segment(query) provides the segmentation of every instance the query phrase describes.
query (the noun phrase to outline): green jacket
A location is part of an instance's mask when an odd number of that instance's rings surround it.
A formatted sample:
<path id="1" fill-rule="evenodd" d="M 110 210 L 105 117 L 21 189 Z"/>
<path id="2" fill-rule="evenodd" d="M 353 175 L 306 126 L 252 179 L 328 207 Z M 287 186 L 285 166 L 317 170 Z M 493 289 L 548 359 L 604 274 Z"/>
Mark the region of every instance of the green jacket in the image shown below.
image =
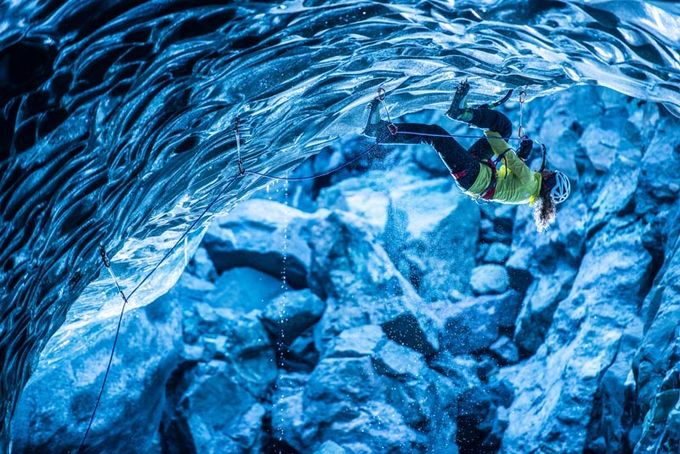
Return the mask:
<path id="1" fill-rule="evenodd" d="M 520 159 L 509 145 L 496 131 L 484 131 L 487 139 L 495 155 L 498 156 L 507 150 L 501 161 L 502 165 L 496 174 L 496 186 L 494 194 L 490 200 L 506 204 L 532 204 L 539 195 L 542 179 L 540 172 L 534 172 Z M 488 165 L 480 163 L 480 172 L 473 184 L 465 193 L 475 198 L 479 198 L 487 189 L 491 181 L 492 172 Z"/>

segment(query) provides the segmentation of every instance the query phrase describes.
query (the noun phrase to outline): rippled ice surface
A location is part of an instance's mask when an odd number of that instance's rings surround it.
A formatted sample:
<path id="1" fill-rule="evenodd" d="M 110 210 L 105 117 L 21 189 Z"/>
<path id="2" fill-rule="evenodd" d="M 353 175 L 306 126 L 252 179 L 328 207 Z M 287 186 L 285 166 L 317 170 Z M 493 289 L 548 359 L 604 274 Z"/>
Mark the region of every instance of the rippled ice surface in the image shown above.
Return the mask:
<path id="1" fill-rule="evenodd" d="M 363 123 L 364 106 L 382 84 L 390 93 L 388 100 L 393 116 L 426 109 L 446 109 L 452 89 L 460 78 L 470 78 L 474 102 L 494 99 L 508 88 L 527 87 L 528 100 L 578 84 L 599 84 L 637 98 L 661 103 L 680 116 L 680 5 L 670 1 L 423 1 L 417 2 L 291 1 L 270 5 L 245 1 L 222 5 L 196 1 L 71 1 L 67 3 L 17 0 L 0 4 L 0 80 L 0 100 L 4 106 L 0 134 L 2 235 L 0 245 L 2 316 L 2 395 L 11 395 L 26 379 L 26 361 L 60 325 L 70 305 L 102 268 L 95 248 L 100 241 L 110 252 L 123 288 L 133 289 L 236 171 L 234 135 L 230 128 L 237 115 L 247 124 L 248 138 L 243 150 L 247 168 L 281 174 L 339 137 L 357 133 Z M 113 314 L 120 304 L 107 273 L 101 271 L 71 308 L 67 327 Z M 132 299 L 132 306 L 144 303 L 170 286 L 181 270 L 184 254 L 182 246 Z M 229 207 L 267 181 L 247 176 L 224 194 L 214 209 Z M 208 221 L 206 217 L 192 233 L 186 248 L 193 251 Z"/>

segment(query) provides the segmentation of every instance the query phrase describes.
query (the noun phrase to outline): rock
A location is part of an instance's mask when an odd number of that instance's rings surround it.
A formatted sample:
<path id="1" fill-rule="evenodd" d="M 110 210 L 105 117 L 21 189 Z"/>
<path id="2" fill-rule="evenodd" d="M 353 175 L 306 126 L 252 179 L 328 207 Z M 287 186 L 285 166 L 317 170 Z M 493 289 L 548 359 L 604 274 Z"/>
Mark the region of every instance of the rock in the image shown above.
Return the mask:
<path id="1" fill-rule="evenodd" d="M 284 293 L 272 301 L 261 315 L 261 321 L 270 334 L 281 342 L 290 345 L 296 338 L 320 319 L 325 309 L 325 304 L 313 293 L 308 289 L 298 291 L 291 291 Z"/>
<path id="2" fill-rule="evenodd" d="M 150 449 L 161 420 L 166 382 L 179 360 L 181 333 L 180 313 L 175 294 L 169 293 L 146 306 L 129 310 L 124 316 L 114 358 L 105 390 L 85 446 L 85 450 L 131 452 Z M 11 434 L 16 452 L 67 452 L 78 448 L 96 401 L 108 362 L 118 317 L 110 317 L 84 326 L 70 332 L 59 342 L 51 343 L 43 353 L 43 360 L 36 369 L 23 392 L 14 415 Z"/>
<path id="3" fill-rule="evenodd" d="M 568 297 L 559 303 L 543 346 L 527 361 L 501 370 L 500 375 L 510 380 L 516 389 L 515 398 L 508 414 L 508 427 L 504 434 L 501 450 L 511 453 L 539 449 L 567 452 L 580 452 L 586 441 L 588 424 L 593 411 L 594 401 L 602 376 L 615 359 L 627 327 L 636 321 L 640 300 L 640 288 L 644 287 L 651 259 L 642 245 L 640 227 L 636 222 L 623 219 L 612 221 L 592 238 Z"/>
<path id="4" fill-rule="evenodd" d="M 272 426 L 272 436 L 279 441 L 285 442 L 299 451 L 304 449 L 302 438 L 305 429 L 306 415 L 304 408 L 304 394 L 306 382 L 308 381 L 309 375 L 305 374 L 283 372 L 278 377 L 272 398 L 271 422 Z"/>
<path id="5" fill-rule="evenodd" d="M 437 334 L 434 329 L 435 323 L 418 309 L 421 300 L 412 287 L 395 268 L 385 250 L 376 243 L 371 235 L 365 232 L 356 224 L 354 216 L 346 213 L 329 214 L 312 227 L 314 239 L 311 284 L 315 293 L 326 297 L 327 308 L 316 329 L 317 349 L 323 354 L 327 342 L 341 332 L 349 328 L 369 324 L 383 325 L 388 322 L 402 324 L 417 333 L 416 341 L 427 351 L 436 351 L 438 347 Z M 418 323 L 411 323 L 414 318 Z"/>
<path id="6" fill-rule="evenodd" d="M 181 388 L 187 387 L 177 400 L 169 402 L 166 419 L 164 426 L 170 429 L 174 426 L 184 430 L 171 430 L 163 433 L 164 438 L 171 440 L 171 446 L 182 447 L 183 450 L 197 452 L 216 452 L 235 453 L 259 451 L 263 444 L 263 418 L 267 410 L 259 401 L 264 398 L 264 393 L 253 394 L 248 377 L 242 376 L 243 368 L 231 362 L 213 360 L 207 363 L 201 363 L 184 373 Z"/>
<path id="7" fill-rule="evenodd" d="M 331 439 L 340 444 L 359 442 L 371 446 L 380 446 L 387 451 L 398 452 L 408 452 L 418 445 L 418 434 L 406 425 L 401 415 L 379 397 L 385 392 L 381 377 L 375 373 L 370 357 L 360 358 L 330 358 L 322 360 L 310 377 L 305 389 L 305 411 L 303 415 L 312 431 L 305 433 L 303 441 L 306 446 L 313 447 L 324 439 Z"/>
<path id="8" fill-rule="evenodd" d="M 677 240 L 680 231 L 679 210 L 675 209 L 667 221 L 667 234 L 669 239 L 676 239 L 668 243 L 666 257 L 663 266 L 656 276 L 655 285 L 644 300 L 641 311 L 645 318 L 642 320 L 645 328 L 642 340 L 633 360 L 633 370 L 636 381 L 636 392 L 637 408 L 644 419 L 640 441 L 636 447 L 636 452 L 645 452 L 658 449 L 663 453 L 662 445 L 677 439 L 679 419 L 677 409 L 669 410 L 669 400 L 680 386 L 678 382 L 677 353 L 680 349 L 680 253 L 680 245 Z"/>
<path id="9" fill-rule="evenodd" d="M 480 381 L 477 374 L 478 365 L 476 360 L 471 356 L 453 356 L 449 351 L 441 351 L 429 362 L 429 366 L 434 370 L 450 378 L 454 384 L 462 391 L 481 385 Z"/>
<path id="10" fill-rule="evenodd" d="M 232 268 L 222 273 L 215 281 L 215 289 L 203 297 L 204 302 L 214 307 L 223 307 L 236 311 L 249 312 L 253 310 L 263 310 L 270 304 L 271 300 L 283 293 L 282 282 L 275 277 L 252 268 Z"/>
<path id="11" fill-rule="evenodd" d="M 495 242 L 491 244 L 488 249 L 484 257 L 484 262 L 491 263 L 500 264 L 504 263 L 508 256 L 510 251 L 510 247 L 502 243 Z"/>
<path id="12" fill-rule="evenodd" d="M 501 336 L 495 343 L 491 345 L 489 349 L 499 360 L 503 365 L 517 363 L 519 359 L 519 355 L 517 349 L 512 340 L 505 336 Z"/>
<path id="13" fill-rule="evenodd" d="M 579 140 L 579 144 L 585 151 L 588 157 L 596 169 L 600 171 L 604 171 L 608 170 L 614 161 L 616 154 L 633 155 L 640 155 L 640 149 L 634 145 L 626 135 L 622 134 L 619 124 L 622 115 L 610 112 L 606 115 L 599 117 L 588 124 Z"/>
<path id="14" fill-rule="evenodd" d="M 513 387 L 507 382 L 502 380 L 493 382 L 488 385 L 470 389 L 459 396 L 459 407 L 457 419 L 458 432 L 456 440 L 460 449 L 465 452 L 480 450 L 484 452 L 497 452 L 507 425 L 506 412 L 503 411 L 504 407 L 509 407 L 513 398 Z"/>
<path id="15" fill-rule="evenodd" d="M 336 187 L 325 189 L 319 199 L 320 206 L 352 212 L 372 226 L 371 232 L 384 243 L 384 248 L 403 275 L 416 285 L 418 292 L 428 300 L 446 298 L 453 289 L 464 291 L 468 288 L 469 271 L 474 264 L 474 257 L 468 252 L 474 250 L 478 232 L 479 208 L 455 187 L 451 178 L 423 180 L 399 169 L 391 171 L 372 171 L 365 178 L 346 180 Z"/>
<path id="16" fill-rule="evenodd" d="M 635 447 L 635 452 L 675 452 L 680 444 L 680 403 L 680 367 L 676 364 L 674 369 L 667 374 L 646 415 L 644 420 L 642 436 Z"/>
<path id="17" fill-rule="evenodd" d="M 556 271 L 542 276 L 530 286 L 517 319 L 514 335 L 514 340 L 524 356 L 528 356 L 536 352 L 544 340 L 553 319 L 553 315 L 560 301 L 567 297 L 577 271 L 565 266 L 560 266 Z"/>
<path id="18" fill-rule="evenodd" d="M 370 172 L 368 181 L 363 178 L 351 178 L 331 187 L 322 190 L 317 202 L 322 207 L 345 211 L 355 214 L 367 223 L 371 231 L 376 237 L 380 237 L 386 233 L 392 202 L 388 193 L 370 177 L 376 174 L 381 175 L 381 172 Z"/>
<path id="19" fill-rule="evenodd" d="M 391 341 L 387 341 L 380 346 L 375 353 L 374 357 L 375 361 L 374 366 L 379 374 L 390 376 L 397 378 L 417 378 L 422 369 L 426 367 L 422 355 L 410 349 Z"/>
<path id="20" fill-rule="evenodd" d="M 590 229 L 597 228 L 604 222 L 614 215 L 628 208 L 637 190 L 640 171 L 640 156 L 638 152 L 637 156 L 633 155 L 617 154 L 613 159 L 615 167 L 618 171 L 609 173 L 597 192 L 597 198 L 594 203 L 591 210 L 592 216 Z"/>
<path id="21" fill-rule="evenodd" d="M 214 282 L 217 277 L 217 273 L 213 264 L 205 248 L 199 247 L 189 263 L 185 271 L 203 280 L 210 282 Z"/>
<path id="22" fill-rule="evenodd" d="M 513 326 L 519 304 L 518 295 L 512 290 L 501 295 L 472 298 L 451 304 L 445 304 L 433 308 L 434 317 L 442 325 L 440 337 L 441 348 L 446 350 L 455 355 L 473 353 L 490 347 L 498 338 L 500 329 Z"/>
<path id="23" fill-rule="evenodd" d="M 588 428 L 585 449 L 597 450 L 602 443 L 605 449 L 611 452 L 624 452 L 636 444 L 632 437 L 639 438 L 634 427 L 635 421 L 630 411 L 635 405 L 635 384 L 632 378 L 631 364 L 642 334 L 642 324 L 639 320 L 635 320 L 626 327 L 619 346 L 619 350 L 613 363 L 604 372 L 595 395 Z"/>
<path id="24" fill-rule="evenodd" d="M 347 451 L 335 442 L 330 441 L 326 441 L 320 446 L 318 450 L 315 451 L 315 454 L 345 454 Z"/>
<path id="25" fill-rule="evenodd" d="M 488 293 L 498 294 L 502 293 L 508 289 L 509 283 L 508 273 L 504 267 L 499 265 L 493 265 L 489 264 L 476 267 L 472 270 L 470 281 L 471 287 L 476 294 L 490 294 Z"/>
<path id="26" fill-rule="evenodd" d="M 640 187 L 646 191 L 654 202 L 665 202 L 677 200 L 678 195 L 677 191 L 670 186 L 678 181 L 676 169 L 680 166 L 680 140 L 676 132 L 680 126 L 680 122 L 676 117 L 668 116 L 657 122 L 655 135 L 649 144 L 641 162 Z"/>
<path id="27" fill-rule="evenodd" d="M 421 354 L 387 339 L 381 328 L 375 324 L 344 330 L 328 348 L 327 352 L 309 377 L 285 375 L 279 379 L 272 418 L 274 433 L 300 452 L 311 452 L 331 440 L 349 452 L 384 452 L 407 452 L 424 450 L 427 445 L 432 449 L 450 449 L 454 447 L 455 427 L 455 402 L 460 390 L 445 377 L 430 370 Z"/>
<path id="28" fill-rule="evenodd" d="M 216 218 L 203 239 L 203 244 L 219 274 L 231 268 L 245 267 L 254 268 L 272 276 L 280 277 L 285 266 L 287 281 L 295 288 L 305 287 L 311 258 L 311 252 L 306 240 L 307 236 L 302 232 L 313 216 L 282 204 L 260 199 L 251 199 L 240 203 L 234 210 L 227 214 Z"/>
<path id="29" fill-rule="evenodd" d="M 275 355 L 267 333 L 258 318 L 257 311 L 246 314 L 222 308 L 217 309 L 205 304 L 197 304 L 184 314 L 184 341 L 189 344 L 197 344 L 204 349 L 202 357 L 204 361 L 210 361 L 214 359 L 239 362 L 240 372 L 245 385 L 255 394 L 262 393 L 276 376 Z"/>
<path id="30" fill-rule="evenodd" d="M 284 354 L 285 368 L 290 371 L 311 372 L 319 361 L 319 353 L 314 342 L 313 329 L 309 329 L 296 338 L 290 346 L 285 350 Z"/>
<path id="31" fill-rule="evenodd" d="M 334 339 L 326 353 L 326 357 L 358 357 L 371 355 L 381 345 L 387 340 L 383 331 L 379 325 L 365 325 L 358 327 L 347 329 Z"/>

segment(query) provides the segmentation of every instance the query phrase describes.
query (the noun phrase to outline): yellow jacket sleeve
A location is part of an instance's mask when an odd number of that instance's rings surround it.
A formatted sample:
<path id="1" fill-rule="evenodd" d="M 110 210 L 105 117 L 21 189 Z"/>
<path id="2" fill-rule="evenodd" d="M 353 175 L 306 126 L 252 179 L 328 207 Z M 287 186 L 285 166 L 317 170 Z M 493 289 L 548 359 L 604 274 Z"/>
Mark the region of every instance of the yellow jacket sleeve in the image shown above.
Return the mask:
<path id="1" fill-rule="evenodd" d="M 496 131 L 485 131 L 485 134 L 490 145 L 495 155 L 498 156 L 503 155 L 504 162 L 508 168 L 514 175 L 518 179 L 521 184 L 528 184 L 533 181 L 533 171 L 517 156 L 515 152 L 505 140 Z"/>

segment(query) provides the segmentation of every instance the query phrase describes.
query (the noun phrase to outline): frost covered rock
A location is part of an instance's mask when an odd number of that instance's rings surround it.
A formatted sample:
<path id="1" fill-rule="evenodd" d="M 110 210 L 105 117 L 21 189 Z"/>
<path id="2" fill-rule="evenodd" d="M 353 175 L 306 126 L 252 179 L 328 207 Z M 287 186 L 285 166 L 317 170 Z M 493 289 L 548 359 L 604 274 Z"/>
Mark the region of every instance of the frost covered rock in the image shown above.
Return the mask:
<path id="1" fill-rule="evenodd" d="M 325 343 L 346 329 L 367 324 L 383 325 L 390 322 L 397 323 L 401 320 L 412 329 L 424 349 L 435 352 L 438 348 L 437 335 L 434 322 L 419 310 L 421 300 L 413 288 L 395 268 L 386 252 L 371 235 L 360 228 L 351 214 L 328 214 L 311 228 L 315 240 L 313 244 L 313 261 L 310 275 L 312 287 L 316 293 L 325 297 L 327 308 L 316 329 L 317 348 L 323 353 Z"/>
<path id="2" fill-rule="evenodd" d="M 204 237 L 203 244 L 219 273 L 232 268 L 243 267 L 251 267 L 273 276 L 280 276 L 284 267 L 284 255 L 286 273 L 288 282 L 295 287 L 304 287 L 307 282 L 307 276 L 311 259 L 311 252 L 306 240 L 307 236 L 302 233 L 307 223 L 314 216 L 279 203 L 261 199 L 254 199 L 241 202 L 232 212 L 216 218 Z"/>
<path id="3" fill-rule="evenodd" d="M 567 297 L 576 272 L 568 266 L 561 266 L 551 273 L 542 276 L 532 283 L 522 304 L 515 328 L 514 341 L 525 355 L 534 354 L 543 342 L 553 319 L 553 315 L 560 301 Z"/>
<path id="4" fill-rule="evenodd" d="M 254 392 L 249 377 L 243 375 L 244 369 L 236 366 L 231 362 L 214 360 L 204 363 L 200 363 L 176 379 L 179 384 L 177 391 L 185 389 L 181 394 L 175 395 L 166 412 L 164 439 L 169 445 L 195 452 L 210 452 L 239 453 L 249 451 L 260 451 L 264 436 L 262 424 L 265 414 L 268 410 L 262 403 L 268 383 L 263 380 L 259 392 Z M 272 362 L 273 373 L 271 379 L 275 379 L 275 367 Z"/>
<path id="5" fill-rule="evenodd" d="M 448 298 L 452 290 L 463 291 L 467 290 L 470 270 L 474 264 L 474 258 L 470 251 L 474 251 L 478 233 L 479 208 L 456 188 L 451 178 L 428 179 L 424 180 L 401 170 L 369 172 L 365 177 L 346 180 L 336 186 L 323 190 L 319 200 L 320 206 L 347 211 L 357 215 L 373 227 L 372 232 L 383 244 L 390 257 L 402 274 L 415 285 L 420 295 L 429 300 Z"/>
<path id="6" fill-rule="evenodd" d="M 85 447 L 89 450 L 127 452 L 151 449 L 162 415 L 162 405 L 165 398 L 165 384 L 178 362 L 181 349 L 181 326 L 180 311 L 174 295 L 170 293 L 143 307 L 131 310 L 124 317 L 108 381 Z M 14 448 L 17 452 L 65 452 L 77 450 L 93 410 L 105 372 L 116 328 L 117 317 L 110 317 L 71 332 L 69 342 L 49 346 L 23 393 L 14 416 L 12 433 Z"/>
<path id="7" fill-rule="evenodd" d="M 504 435 L 502 449 L 506 452 L 524 452 L 541 447 L 563 452 L 579 452 L 586 441 L 587 429 L 602 375 L 612 363 L 623 344 L 624 330 L 636 320 L 640 288 L 644 285 L 651 259 L 642 245 L 640 234 L 635 225 L 624 221 L 611 223 L 593 238 L 591 245 L 582 262 L 569 296 L 560 303 L 555 313 L 543 347 L 527 362 L 502 370 L 501 375 L 511 381 L 516 389 L 516 397 L 510 409 L 507 429 Z"/>
<path id="8" fill-rule="evenodd" d="M 433 316 L 442 326 L 440 337 L 441 347 L 455 355 L 473 353 L 487 348 L 493 344 L 499 336 L 499 330 L 513 326 L 519 304 L 518 295 L 513 291 L 509 291 L 501 295 L 493 295 L 471 298 L 455 303 L 448 303 L 432 306 Z"/>
<path id="9" fill-rule="evenodd" d="M 485 294 L 494 293 L 499 294 L 508 289 L 509 283 L 508 274 L 504 266 L 488 264 L 475 267 L 472 271 L 470 281 L 471 287 L 476 294 Z"/>
<path id="10" fill-rule="evenodd" d="M 325 309 L 325 304 L 313 293 L 308 289 L 298 291 L 290 291 L 283 294 L 276 298 L 271 302 L 260 316 L 263 324 L 270 334 L 284 343 L 291 344 L 296 338 L 320 319 Z"/>
<path id="11" fill-rule="evenodd" d="M 418 452 L 429 448 L 439 452 L 456 452 L 455 433 L 456 399 L 459 391 L 449 379 L 429 369 L 421 354 L 387 339 L 380 327 L 374 325 L 349 329 L 341 333 L 309 377 L 285 375 L 279 379 L 272 420 L 275 435 L 302 452 L 311 452 L 331 441 L 352 453 L 360 446 L 368 452 Z"/>
<path id="12" fill-rule="evenodd" d="M 510 247 L 502 243 L 496 242 L 490 245 L 484 257 L 484 261 L 491 263 L 500 264 L 504 263 L 508 256 L 510 251 Z"/>
<path id="13" fill-rule="evenodd" d="M 201 300 L 214 307 L 223 307 L 238 311 L 249 312 L 253 310 L 262 310 L 266 308 L 272 299 L 278 296 L 283 292 L 281 280 L 275 277 L 252 268 L 232 268 L 222 273 L 214 282 L 215 289 L 205 294 Z"/>

